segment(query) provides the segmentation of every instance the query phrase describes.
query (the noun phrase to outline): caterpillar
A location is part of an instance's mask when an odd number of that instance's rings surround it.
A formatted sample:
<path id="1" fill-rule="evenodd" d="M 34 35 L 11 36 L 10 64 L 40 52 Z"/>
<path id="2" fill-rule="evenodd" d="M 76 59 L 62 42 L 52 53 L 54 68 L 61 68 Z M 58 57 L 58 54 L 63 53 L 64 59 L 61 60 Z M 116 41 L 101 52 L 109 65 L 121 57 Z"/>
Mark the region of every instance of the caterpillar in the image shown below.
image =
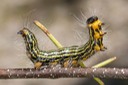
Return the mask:
<path id="1" fill-rule="evenodd" d="M 83 45 L 79 46 L 75 46 L 60 48 L 59 49 L 46 51 L 42 50 L 39 49 L 36 37 L 35 36 L 29 29 L 25 28 L 24 28 L 17 33 L 20 34 L 21 34 L 24 39 L 26 47 L 26 51 L 27 55 L 34 64 L 36 69 L 38 69 L 42 67 L 43 66 L 48 65 L 48 66 L 60 64 L 63 67 L 67 67 L 71 66 L 73 67 L 77 67 L 79 66 L 78 63 L 79 60 L 83 60 L 83 61 L 87 59 L 93 55 L 98 51 L 103 51 L 107 48 L 103 46 L 103 35 L 107 33 L 106 32 L 102 32 L 102 28 L 101 26 L 105 24 L 103 23 L 99 20 L 97 16 L 93 16 L 89 18 L 88 17 L 87 21 L 86 21 L 89 32 L 89 40 Z M 69 61 L 71 61 L 70 63 L 69 65 Z"/>

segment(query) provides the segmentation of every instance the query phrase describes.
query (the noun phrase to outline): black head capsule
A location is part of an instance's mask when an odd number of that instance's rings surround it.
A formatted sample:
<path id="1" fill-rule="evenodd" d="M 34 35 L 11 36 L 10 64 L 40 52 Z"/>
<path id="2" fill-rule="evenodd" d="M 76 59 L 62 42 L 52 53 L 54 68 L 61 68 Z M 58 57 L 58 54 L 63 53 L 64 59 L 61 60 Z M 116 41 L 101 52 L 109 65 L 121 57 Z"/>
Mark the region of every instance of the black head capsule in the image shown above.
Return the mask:
<path id="1" fill-rule="evenodd" d="M 98 18 L 97 16 L 93 16 L 89 18 L 88 18 L 86 22 L 87 24 L 91 24 L 99 19 Z"/>

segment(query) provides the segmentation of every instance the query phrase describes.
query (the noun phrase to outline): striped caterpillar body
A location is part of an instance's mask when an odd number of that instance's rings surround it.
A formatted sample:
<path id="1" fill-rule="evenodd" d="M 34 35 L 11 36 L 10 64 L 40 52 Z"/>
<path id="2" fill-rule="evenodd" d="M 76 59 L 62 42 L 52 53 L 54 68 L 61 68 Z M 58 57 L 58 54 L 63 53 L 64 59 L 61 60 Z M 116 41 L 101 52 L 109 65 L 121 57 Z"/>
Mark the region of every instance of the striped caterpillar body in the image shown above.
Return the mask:
<path id="1" fill-rule="evenodd" d="M 79 66 L 78 63 L 79 60 L 85 60 L 94 54 L 98 51 L 102 51 L 106 49 L 105 48 L 103 45 L 103 35 L 106 33 L 103 33 L 101 27 L 103 24 L 98 18 L 97 16 L 93 16 L 87 19 L 87 24 L 89 31 L 89 39 L 87 43 L 83 45 L 79 46 L 74 46 L 61 48 L 56 50 L 44 51 L 40 50 L 38 46 L 37 40 L 34 35 L 29 29 L 25 28 L 24 28 L 17 33 L 21 34 L 24 39 L 26 46 L 26 51 L 28 56 L 34 64 L 36 69 L 39 69 L 41 66 L 48 65 L 48 66 L 53 65 L 61 64 L 62 67 L 67 67 L 71 66 L 73 67 L 77 67 Z M 69 62 L 69 61 L 71 61 L 70 65 Z"/>

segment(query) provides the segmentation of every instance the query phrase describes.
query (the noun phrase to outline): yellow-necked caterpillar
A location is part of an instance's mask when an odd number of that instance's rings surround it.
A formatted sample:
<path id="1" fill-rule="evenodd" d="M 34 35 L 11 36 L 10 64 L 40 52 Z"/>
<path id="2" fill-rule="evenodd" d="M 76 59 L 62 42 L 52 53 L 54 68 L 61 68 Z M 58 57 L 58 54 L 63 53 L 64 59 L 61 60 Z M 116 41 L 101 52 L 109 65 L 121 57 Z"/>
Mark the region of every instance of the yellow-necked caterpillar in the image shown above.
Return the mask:
<path id="1" fill-rule="evenodd" d="M 89 18 L 88 18 L 86 22 L 89 30 L 89 38 L 88 42 L 83 45 L 79 46 L 74 46 L 61 48 L 56 50 L 44 51 L 40 50 L 38 46 L 37 40 L 34 35 L 29 29 L 25 28 L 24 28 L 17 33 L 21 34 L 24 39 L 26 46 L 26 50 L 27 54 L 31 60 L 34 64 L 36 69 L 38 69 L 42 66 L 47 65 L 60 64 L 64 67 L 68 67 L 67 61 L 71 60 L 72 62 L 71 61 L 71 66 L 76 67 L 74 66 L 78 66 L 77 64 L 79 63 L 76 63 L 80 60 L 85 60 L 94 54 L 98 51 L 101 51 L 105 49 L 105 47 L 103 45 L 103 35 L 106 33 L 102 32 L 102 28 L 100 27 L 105 23 L 103 23 L 99 20 L 97 16 L 93 16 Z"/>

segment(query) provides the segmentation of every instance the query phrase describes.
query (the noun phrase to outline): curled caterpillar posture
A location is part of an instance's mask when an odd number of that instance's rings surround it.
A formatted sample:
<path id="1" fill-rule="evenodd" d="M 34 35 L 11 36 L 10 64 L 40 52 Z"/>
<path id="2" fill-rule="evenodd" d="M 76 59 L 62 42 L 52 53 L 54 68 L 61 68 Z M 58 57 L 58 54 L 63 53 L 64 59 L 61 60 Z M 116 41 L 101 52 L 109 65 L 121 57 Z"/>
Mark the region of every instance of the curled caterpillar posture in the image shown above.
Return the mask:
<path id="1" fill-rule="evenodd" d="M 37 40 L 34 35 L 29 29 L 25 28 L 24 28 L 17 33 L 20 34 L 21 34 L 24 39 L 26 46 L 26 51 L 28 56 L 34 64 L 36 69 L 38 69 L 42 66 L 46 65 L 50 66 L 51 65 L 61 64 L 62 67 L 67 67 L 69 66 L 68 61 L 71 60 L 71 64 L 70 64 L 72 67 L 79 66 L 78 63 L 79 60 L 85 60 L 94 54 L 98 51 L 102 51 L 106 48 L 103 45 L 103 35 L 106 33 L 103 33 L 101 27 L 104 23 L 103 23 L 99 20 L 97 16 L 93 16 L 89 18 L 88 18 L 86 22 L 87 22 L 87 24 L 89 31 L 89 37 L 90 35 L 88 42 L 83 45 L 79 46 L 74 46 L 61 48 L 56 50 L 44 51 L 40 50 L 38 46 Z"/>

